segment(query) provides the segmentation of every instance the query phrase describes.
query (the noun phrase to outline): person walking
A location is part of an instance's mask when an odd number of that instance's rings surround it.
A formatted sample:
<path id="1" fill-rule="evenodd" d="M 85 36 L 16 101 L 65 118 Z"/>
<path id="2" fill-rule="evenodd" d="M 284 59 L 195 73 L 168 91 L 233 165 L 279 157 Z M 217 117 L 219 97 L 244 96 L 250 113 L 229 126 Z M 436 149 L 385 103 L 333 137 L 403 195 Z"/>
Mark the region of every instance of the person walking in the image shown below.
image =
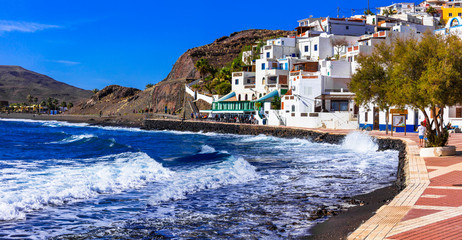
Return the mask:
<path id="1" fill-rule="evenodd" d="M 424 145 L 424 138 L 426 127 L 424 127 L 425 122 L 421 122 L 421 125 L 417 128 L 419 139 L 419 147 L 423 147 Z"/>

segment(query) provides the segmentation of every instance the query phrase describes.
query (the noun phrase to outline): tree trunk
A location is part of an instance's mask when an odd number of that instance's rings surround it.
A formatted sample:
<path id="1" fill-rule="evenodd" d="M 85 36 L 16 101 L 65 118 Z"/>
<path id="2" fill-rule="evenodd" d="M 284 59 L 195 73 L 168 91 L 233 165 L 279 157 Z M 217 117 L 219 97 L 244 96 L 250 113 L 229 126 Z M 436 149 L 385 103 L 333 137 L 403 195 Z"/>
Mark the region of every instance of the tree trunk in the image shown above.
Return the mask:
<path id="1" fill-rule="evenodd" d="M 442 105 L 440 108 L 440 117 L 439 115 L 440 123 L 440 132 L 442 133 L 444 129 L 444 108 Z"/>
<path id="2" fill-rule="evenodd" d="M 427 131 L 431 130 L 431 126 L 429 117 L 425 109 L 426 108 L 421 108 L 423 109 L 420 109 L 424 115 L 426 122 L 427 123 L 425 127 L 426 127 Z"/>
<path id="3" fill-rule="evenodd" d="M 388 132 L 389 118 L 389 108 L 387 108 L 386 111 L 386 133 L 388 136 Z"/>
<path id="4" fill-rule="evenodd" d="M 441 134 L 439 122 L 437 118 L 436 110 L 436 106 L 432 106 L 431 108 L 432 110 L 432 114 L 433 120 L 435 123 L 435 128 L 438 136 L 439 135 Z"/>

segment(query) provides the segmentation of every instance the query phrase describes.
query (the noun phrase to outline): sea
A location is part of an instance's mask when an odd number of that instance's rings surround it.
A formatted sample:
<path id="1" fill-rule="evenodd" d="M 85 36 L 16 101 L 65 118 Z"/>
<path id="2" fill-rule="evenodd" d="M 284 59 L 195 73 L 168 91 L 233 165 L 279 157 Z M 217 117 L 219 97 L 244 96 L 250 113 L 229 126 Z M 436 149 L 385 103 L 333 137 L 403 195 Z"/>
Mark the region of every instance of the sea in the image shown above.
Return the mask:
<path id="1" fill-rule="evenodd" d="M 377 151 L 378 147 L 372 138 L 362 132 L 353 132 L 347 135 L 343 143 L 338 145 L 311 142 L 304 139 L 280 138 L 262 135 L 241 135 L 168 131 L 150 131 L 134 128 L 92 126 L 87 124 L 52 121 L 38 121 L 0 118 L 0 239 L 238 239 L 286 239 L 309 235 L 309 228 L 327 217 L 313 220 L 312 213 L 318 209 L 344 209 L 352 206 L 345 199 L 390 185 L 395 181 L 398 163 L 398 151 Z"/>

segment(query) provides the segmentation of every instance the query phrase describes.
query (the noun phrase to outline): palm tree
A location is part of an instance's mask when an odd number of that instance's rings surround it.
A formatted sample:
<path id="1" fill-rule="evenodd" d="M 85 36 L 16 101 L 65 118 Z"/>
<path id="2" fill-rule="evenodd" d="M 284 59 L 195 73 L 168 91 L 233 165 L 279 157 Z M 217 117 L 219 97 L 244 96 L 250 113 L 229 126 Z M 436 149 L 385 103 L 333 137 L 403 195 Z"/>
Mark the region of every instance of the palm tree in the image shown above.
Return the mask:
<path id="1" fill-rule="evenodd" d="M 53 98 L 52 102 L 55 109 L 56 111 L 56 109 L 59 104 L 59 103 L 58 99 L 55 99 Z"/>
<path id="2" fill-rule="evenodd" d="M 201 79 L 202 78 L 204 78 L 207 72 L 209 72 L 211 68 L 210 64 L 209 64 L 207 59 L 201 58 L 196 62 L 194 66 L 195 66 L 196 70 L 199 71 Z"/>
<path id="3" fill-rule="evenodd" d="M 26 98 L 29 104 L 29 105 L 34 101 L 34 97 L 33 96 L 29 94 L 29 96 L 28 94 Z"/>

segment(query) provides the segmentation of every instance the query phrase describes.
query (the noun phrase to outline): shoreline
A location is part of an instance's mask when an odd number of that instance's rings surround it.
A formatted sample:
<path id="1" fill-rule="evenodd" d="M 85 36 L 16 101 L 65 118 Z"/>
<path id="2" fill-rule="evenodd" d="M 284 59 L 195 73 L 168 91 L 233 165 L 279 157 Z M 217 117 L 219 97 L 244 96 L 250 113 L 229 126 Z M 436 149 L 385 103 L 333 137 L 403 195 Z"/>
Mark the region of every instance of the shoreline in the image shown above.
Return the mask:
<path id="1" fill-rule="evenodd" d="M 343 139 L 346 134 L 329 133 L 328 129 L 324 131 L 318 130 L 318 131 L 296 128 L 261 126 L 255 125 L 220 123 L 211 122 L 152 119 L 146 120 L 144 115 L 135 115 L 119 117 L 102 117 L 90 115 L 41 115 L 14 113 L 8 114 L 0 114 L 0 118 L 15 119 L 43 120 L 48 121 L 64 121 L 72 123 L 87 123 L 91 125 L 127 127 L 135 127 L 150 130 L 169 130 L 199 132 L 210 132 L 253 135 L 262 134 L 285 138 L 301 138 L 308 139 L 314 142 L 319 142 L 335 144 L 339 144 Z M 346 239 L 348 235 L 354 231 L 364 222 L 371 218 L 379 208 L 393 199 L 404 187 L 404 180 L 405 178 L 403 169 L 405 158 L 405 145 L 402 141 L 394 139 L 376 138 L 379 150 L 392 149 L 399 151 L 399 165 L 397 171 L 397 179 L 393 185 L 375 190 L 369 193 L 355 196 L 345 199 L 351 202 L 359 203 L 361 204 L 338 212 L 326 214 L 319 217 L 329 217 L 328 219 L 315 225 L 308 230 L 307 235 L 302 237 L 304 239 Z"/>

